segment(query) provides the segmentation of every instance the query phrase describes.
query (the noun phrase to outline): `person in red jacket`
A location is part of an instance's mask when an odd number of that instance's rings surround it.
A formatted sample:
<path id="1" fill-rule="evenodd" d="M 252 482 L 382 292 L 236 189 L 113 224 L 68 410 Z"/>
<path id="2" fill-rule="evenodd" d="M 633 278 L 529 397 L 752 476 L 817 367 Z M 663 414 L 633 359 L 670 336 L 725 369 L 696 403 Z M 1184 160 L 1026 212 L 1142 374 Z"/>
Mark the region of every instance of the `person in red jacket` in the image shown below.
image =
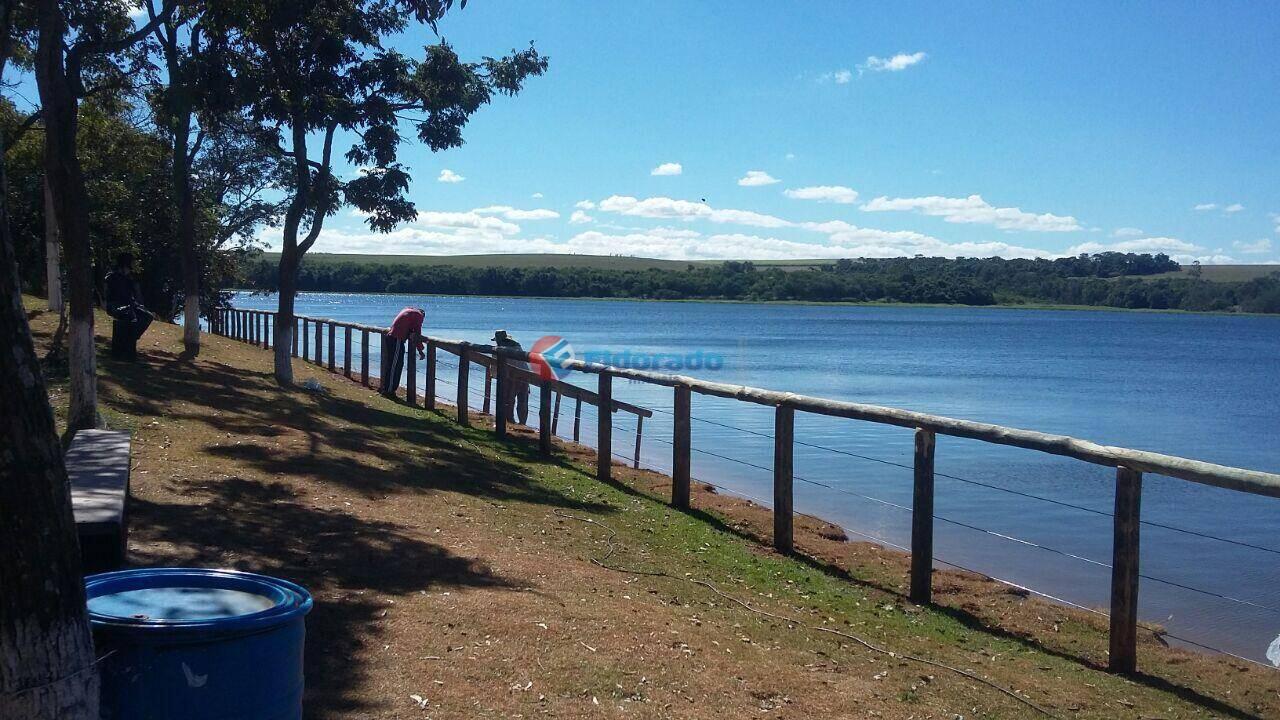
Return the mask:
<path id="1" fill-rule="evenodd" d="M 381 359 L 381 377 L 382 381 L 381 394 L 389 398 L 395 399 L 403 369 L 407 342 L 414 341 L 419 358 L 425 357 L 422 327 L 425 317 L 425 310 L 421 308 L 407 308 L 401 310 L 393 321 L 388 333 L 382 336 Z"/>

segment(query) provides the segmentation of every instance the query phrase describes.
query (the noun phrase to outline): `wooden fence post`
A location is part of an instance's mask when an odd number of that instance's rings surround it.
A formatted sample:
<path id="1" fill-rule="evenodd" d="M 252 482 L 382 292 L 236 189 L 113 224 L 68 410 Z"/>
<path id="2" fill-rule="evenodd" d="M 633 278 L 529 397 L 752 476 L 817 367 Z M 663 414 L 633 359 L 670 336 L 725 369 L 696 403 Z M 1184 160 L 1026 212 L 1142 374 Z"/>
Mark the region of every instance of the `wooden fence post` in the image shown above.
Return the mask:
<path id="1" fill-rule="evenodd" d="M 299 353 L 299 339 L 300 335 L 299 330 L 299 321 L 296 315 L 293 319 L 293 328 L 291 353 L 293 357 L 298 357 Z"/>
<path id="2" fill-rule="evenodd" d="M 931 602 L 931 581 L 933 566 L 934 460 L 936 438 L 932 431 L 922 428 L 916 428 L 914 442 L 914 478 L 910 586 L 909 598 L 914 603 L 923 605 Z"/>
<path id="3" fill-rule="evenodd" d="M 317 319 L 315 321 L 314 353 L 312 359 L 315 364 L 319 365 L 323 363 L 323 331 L 323 324 L 321 320 Z"/>
<path id="4" fill-rule="evenodd" d="M 491 385 L 494 378 L 494 374 L 491 366 L 485 366 L 484 381 L 484 388 L 482 406 L 482 414 L 490 414 L 491 410 Z"/>
<path id="5" fill-rule="evenodd" d="M 270 349 L 276 344 L 274 337 L 275 321 L 276 313 L 264 313 L 264 341 L 263 345 L 264 349 Z"/>
<path id="6" fill-rule="evenodd" d="M 640 465 L 640 457 L 642 441 L 643 423 L 644 417 L 641 415 L 637 415 L 637 424 L 635 436 L 635 446 L 633 456 L 633 469 L 639 469 Z"/>
<path id="7" fill-rule="evenodd" d="M 1117 468 L 1117 475 L 1113 527 L 1113 554 L 1111 592 L 1109 669 L 1114 672 L 1133 673 L 1136 669 L 1137 620 L 1138 616 L 1140 509 L 1141 501 L 1142 473 L 1121 466 Z"/>
<path id="8" fill-rule="evenodd" d="M 555 395 L 553 416 L 551 426 L 551 432 L 553 435 L 557 433 L 558 429 L 558 423 L 560 412 L 561 401 L 563 394 L 560 392 L 556 392 Z"/>
<path id="9" fill-rule="evenodd" d="M 310 322 L 307 320 L 301 320 L 302 335 L 301 356 L 303 360 L 307 360 L 310 346 L 309 334 Z"/>
<path id="10" fill-rule="evenodd" d="M 575 406 L 573 430 L 573 442 L 580 442 L 581 406 L 582 404 L 581 397 L 575 398 Z"/>
<path id="11" fill-rule="evenodd" d="M 544 380 L 540 383 L 539 408 L 539 441 L 540 451 L 545 455 L 550 455 L 552 451 L 551 389 L 550 381 Z"/>
<path id="12" fill-rule="evenodd" d="M 370 383 L 369 368 L 369 330 L 361 328 L 361 379 L 364 386 L 368 387 Z"/>
<path id="13" fill-rule="evenodd" d="M 787 405 L 778 405 L 775 411 L 774 454 L 774 505 L 773 509 L 774 531 L 774 546 L 779 552 L 790 553 L 793 549 L 793 457 L 794 409 Z"/>
<path id="14" fill-rule="evenodd" d="M 676 385 L 674 391 L 673 471 L 672 506 L 686 511 L 690 506 L 690 463 L 691 441 L 691 389 L 686 385 Z"/>
<path id="15" fill-rule="evenodd" d="M 345 377 L 350 378 L 351 374 L 352 338 L 352 326 L 344 326 L 344 349 L 343 372 Z"/>
<path id="16" fill-rule="evenodd" d="M 328 325 L 328 370 L 331 372 L 335 371 L 336 347 L 336 324 L 330 322 Z"/>
<path id="17" fill-rule="evenodd" d="M 469 365 L 467 344 L 463 343 L 460 349 L 457 389 L 457 402 L 458 424 L 465 426 L 469 426 L 468 407 L 468 387 Z"/>
<path id="18" fill-rule="evenodd" d="M 247 339 L 250 344 L 257 344 L 257 320 L 255 311 L 248 311 L 248 337 Z"/>
<path id="19" fill-rule="evenodd" d="M 417 407 L 417 360 L 416 345 L 411 337 L 406 344 L 406 396 L 408 404 L 412 407 Z"/>
<path id="20" fill-rule="evenodd" d="M 427 341 L 426 348 L 425 391 L 425 407 L 429 410 L 434 410 L 436 406 L 436 347 L 433 341 Z"/>
<path id="21" fill-rule="evenodd" d="M 598 390 L 599 398 L 597 432 L 597 479 L 608 482 L 611 478 L 611 466 L 612 412 L 613 408 L 612 395 L 612 377 L 607 371 L 599 373 Z"/>
<path id="22" fill-rule="evenodd" d="M 493 371 L 496 381 L 497 408 L 495 414 L 495 428 L 496 434 L 499 439 L 505 438 L 507 434 L 507 420 L 508 410 L 506 406 L 507 387 L 511 381 L 510 376 L 506 369 L 505 359 L 496 353 L 493 357 Z M 489 380 L 491 374 L 486 367 L 485 380 L 485 394 L 484 403 L 486 410 L 490 407 L 489 389 L 490 385 Z"/>

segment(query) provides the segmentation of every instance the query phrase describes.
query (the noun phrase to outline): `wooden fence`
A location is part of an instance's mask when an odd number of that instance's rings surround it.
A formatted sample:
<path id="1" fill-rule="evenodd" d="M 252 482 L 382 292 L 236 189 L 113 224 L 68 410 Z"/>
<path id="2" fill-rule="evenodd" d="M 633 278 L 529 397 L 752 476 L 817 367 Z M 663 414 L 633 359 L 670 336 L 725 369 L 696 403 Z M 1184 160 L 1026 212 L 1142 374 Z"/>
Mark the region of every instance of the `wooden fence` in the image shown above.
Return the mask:
<path id="1" fill-rule="evenodd" d="M 437 409 L 438 351 L 458 356 L 456 408 L 458 423 L 470 425 L 469 395 L 471 391 L 470 365 L 475 364 L 484 369 L 482 414 L 490 414 L 493 404 L 500 406 L 508 383 L 520 382 L 539 389 L 539 442 L 543 453 L 551 453 L 553 437 L 558 433 L 562 399 L 574 400 L 571 436 L 576 443 L 581 441 L 582 405 L 595 406 L 599 417 L 607 418 L 612 431 L 611 414 L 619 411 L 637 416 L 632 463 L 638 469 L 643 439 L 644 420 L 654 415 L 650 409 L 610 398 L 601 399 L 599 394 L 554 378 L 546 378 L 525 368 L 495 361 L 492 347 L 458 340 L 425 337 L 425 386 L 418 389 L 417 354 L 412 352 L 405 353 L 406 399 L 409 405 Z M 296 315 L 291 354 L 351 378 L 357 377 L 368 387 L 376 377 L 371 375 L 369 364 L 371 338 L 380 347 L 388 328 Z M 213 332 L 266 348 L 274 347 L 274 311 L 223 309 L 213 324 Z M 499 436 L 506 437 L 508 416 L 494 409 L 495 428 Z M 336 349 L 340 329 L 344 351 L 339 368 Z M 357 355 L 361 364 L 353 371 L 352 360 Z M 611 413 L 600 413 L 598 409 L 607 405 L 611 407 Z M 357 341 L 359 352 L 352 355 Z"/>
<path id="2" fill-rule="evenodd" d="M 671 503 L 680 510 L 690 508 L 691 393 L 738 400 L 775 408 L 773 483 L 774 546 L 785 553 L 793 550 L 793 480 L 794 416 L 797 411 L 897 426 L 915 431 L 914 476 L 911 543 L 910 600 L 920 604 L 930 603 L 933 566 L 934 472 L 936 436 L 940 434 L 1037 451 L 1116 468 L 1113 526 L 1109 666 L 1113 671 L 1129 673 L 1136 671 L 1142 474 L 1157 474 L 1226 489 L 1270 497 L 1280 497 L 1280 475 L 1144 451 L 1101 445 L 1081 439 L 891 408 L 713 382 L 685 376 L 622 368 L 574 360 L 557 360 L 492 346 L 428 338 L 428 377 L 431 384 L 432 351 L 436 346 L 464 357 L 485 357 L 493 367 L 493 358 L 545 363 L 597 376 L 598 390 L 594 395 L 563 382 L 566 397 L 576 391 L 600 404 L 636 411 L 612 399 L 612 381 L 615 377 L 673 388 L 674 398 L 673 475 Z M 216 327 L 229 329 L 231 337 L 270 346 L 269 311 L 227 310 L 220 316 Z M 596 473 L 601 480 L 611 479 L 612 432 L 611 413 L 598 413 Z M 459 362 L 459 421 L 466 423 L 466 362 Z M 498 362 L 498 385 L 503 388 L 507 372 L 518 372 Z M 365 330 L 363 349 L 367 358 L 367 333 L 386 329 L 335 323 Z M 306 323 L 331 323 L 327 320 L 300 318 L 305 332 Z M 550 436 L 543 430 L 544 448 L 549 450 Z M 428 403 L 434 403 L 434 388 L 427 389 Z M 498 434 L 505 433 L 505 422 L 498 422 Z M 640 454 L 638 425 L 636 462 Z"/>

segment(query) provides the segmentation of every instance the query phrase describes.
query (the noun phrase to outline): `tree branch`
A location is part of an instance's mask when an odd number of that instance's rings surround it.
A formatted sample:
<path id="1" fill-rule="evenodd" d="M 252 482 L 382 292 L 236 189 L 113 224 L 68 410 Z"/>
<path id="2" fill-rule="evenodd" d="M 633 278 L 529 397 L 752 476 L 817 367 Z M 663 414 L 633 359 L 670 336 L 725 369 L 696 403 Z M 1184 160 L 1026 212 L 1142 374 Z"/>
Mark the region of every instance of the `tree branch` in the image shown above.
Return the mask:
<path id="1" fill-rule="evenodd" d="M 10 136 L 5 139 L 4 151 L 6 155 L 8 151 L 18 143 L 25 134 L 37 121 L 41 117 L 41 113 L 40 109 L 36 109 L 18 126 Z"/>
<path id="2" fill-rule="evenodd" d="M 67 57 L 67 63 L 69 70 L 73 63 L 78 73 L 79 61 L 82 56 L 96 54 L 112 54 L 127 49 L 153 32 L 160 24 L 168 19 L 176 7 L 176 0 L 166 0 L 158 14 L 153 14 L 145 25 L 122 38 L 112 41 L 87 42 L 77 43 L 68 50 Z"/>
<path id="3" fill-rule="evenodd" d="M 326 129 L 322 159 L 322 165 L 316 181 L 321 187 L 322 196 L 313 213 L 311 226 L 305 239 L 299 246 L 300 253 L 306 253 L 316 241 L 322 228 L 324 219 L 328 210 L 328 201 L 329 195 L 327 188 L 331 174 L 331 165 L 333 140 L 337 124 L 332 122 Z"/>

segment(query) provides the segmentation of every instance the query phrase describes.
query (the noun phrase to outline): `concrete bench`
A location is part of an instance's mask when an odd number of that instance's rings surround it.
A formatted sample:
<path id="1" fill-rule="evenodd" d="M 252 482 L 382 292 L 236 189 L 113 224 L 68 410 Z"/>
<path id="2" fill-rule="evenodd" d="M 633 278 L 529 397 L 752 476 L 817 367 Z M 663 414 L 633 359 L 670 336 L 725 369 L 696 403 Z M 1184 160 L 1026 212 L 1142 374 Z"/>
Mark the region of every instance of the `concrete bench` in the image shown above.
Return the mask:
<path id="1" fill-rule="evenodd" d="M 127 506 L 130 472 L 130 434 L 123 431 L 83 430 L 76 433 L 65 458 L 70 483 L 73 511 L 81 549 L 83 569 L 86 574 L 116 569 L 124 564 L 128 535 Z"/>

